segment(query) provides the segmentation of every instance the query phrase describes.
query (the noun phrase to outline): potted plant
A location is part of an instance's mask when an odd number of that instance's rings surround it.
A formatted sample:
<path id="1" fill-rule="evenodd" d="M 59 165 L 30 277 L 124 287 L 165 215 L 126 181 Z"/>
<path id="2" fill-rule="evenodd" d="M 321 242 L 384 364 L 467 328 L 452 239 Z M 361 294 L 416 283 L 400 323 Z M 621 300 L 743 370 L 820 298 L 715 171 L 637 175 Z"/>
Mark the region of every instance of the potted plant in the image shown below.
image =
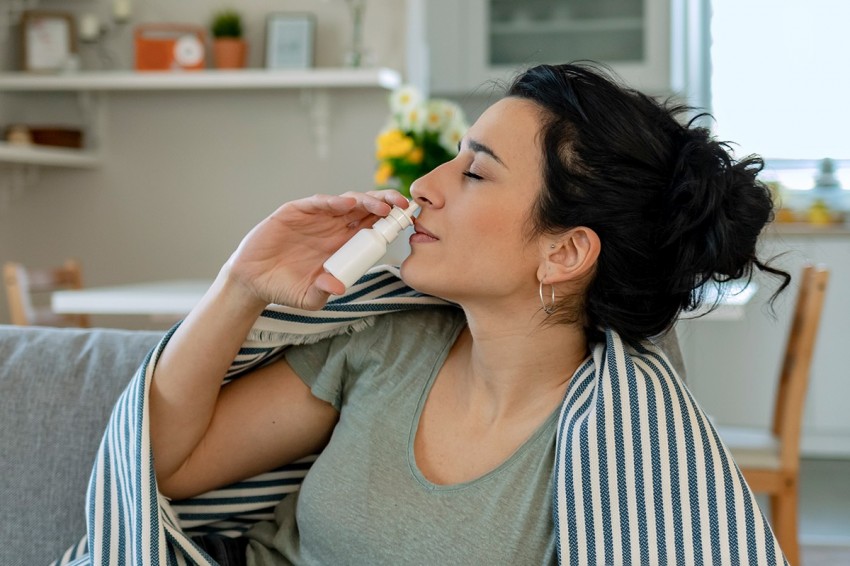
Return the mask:
<path id="1" fill-rule="evenodd" d="M 226 9 L 214 14 L 211 26 L 211 30 L 213 37 L 213 55 L 215 68 L 224 69 L 244 68 L 247 54 L 247 42 L 242 38 L 243 32 L 241 15 L 236 10 Z"/>

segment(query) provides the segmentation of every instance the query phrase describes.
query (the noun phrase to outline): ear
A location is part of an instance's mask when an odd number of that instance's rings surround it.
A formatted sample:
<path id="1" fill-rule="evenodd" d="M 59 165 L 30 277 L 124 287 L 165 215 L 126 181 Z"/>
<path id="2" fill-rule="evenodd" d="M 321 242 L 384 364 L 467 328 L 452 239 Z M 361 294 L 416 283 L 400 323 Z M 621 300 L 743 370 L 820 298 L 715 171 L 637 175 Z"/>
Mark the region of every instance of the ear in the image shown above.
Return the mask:
<path id="1" fill-rule="evenodd" d="M 585 227 L 576 227 L 555 238 L 549 237 L 541 238 L 541 249 L 543 260 L 538 270 L 538 279 L 545 284 L 554 284 L 563 282 L 580 280 L 592 273 L 601 250 L 601 243 L 599 237 L 592 229 Z"/>

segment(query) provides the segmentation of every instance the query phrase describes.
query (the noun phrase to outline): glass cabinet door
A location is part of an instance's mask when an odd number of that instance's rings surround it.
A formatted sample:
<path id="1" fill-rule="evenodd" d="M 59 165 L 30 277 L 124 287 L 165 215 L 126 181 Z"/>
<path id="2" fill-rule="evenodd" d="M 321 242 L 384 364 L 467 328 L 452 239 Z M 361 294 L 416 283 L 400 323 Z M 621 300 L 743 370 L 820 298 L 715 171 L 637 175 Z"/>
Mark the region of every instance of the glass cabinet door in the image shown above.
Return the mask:
<path id="1" fill-rule="evenodd" d="M 580 59 L 589 59 L 614 65 L 620 63 L 640 63 L 645 59 L 644 36 L 647 26 L 643 0 L 488 0 L 489 18 L 487 61 L 491 67 L 524 65 L 531 61 L 538 62 L 555 63 Z"/>
<path id="2" fill-rule="evenodd" d="M 539 63 L 561 63 L 579 60 L 592 60 L 609 65 L 627 84 L 652 94 L 670 94 L 671 6 L 684 0 L 407 0 L 425 16 L 413 20 L 425 22 L 424 36 L 427 45 L 430 86 L 436 92 L 455 93 L 474 92 L 494 79 L 504 81 L 514 76 L 517 70 Z"/>

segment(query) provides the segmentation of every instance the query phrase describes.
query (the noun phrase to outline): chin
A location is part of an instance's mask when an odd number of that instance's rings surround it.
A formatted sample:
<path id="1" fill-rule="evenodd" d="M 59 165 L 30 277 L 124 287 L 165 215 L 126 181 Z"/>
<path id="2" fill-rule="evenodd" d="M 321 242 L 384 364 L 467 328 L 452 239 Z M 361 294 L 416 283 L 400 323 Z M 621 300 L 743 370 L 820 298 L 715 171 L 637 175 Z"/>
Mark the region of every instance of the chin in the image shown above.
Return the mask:
<path id="1" fill-rule="evenodd" d="M 415 274 L 416 269 L 411 269 L 410 265 L 411 259 L 409 255 L 400 265 L 400 273 L 402 281 L 407 285 L 417 290 L 419 290 L 414 283 L 416 279 Z"/>
<path id="2" fill-rule="evenodd" d="M 434 271 L 417 264 L 418 262 L 409 255 L 402 263 L 400 267 L 400 273 L 402 281 L 408 286 L 421 293 L 435 296 L 439 296 L 439 291 L 434 284 L 438 281 L 434 279 Z"/>

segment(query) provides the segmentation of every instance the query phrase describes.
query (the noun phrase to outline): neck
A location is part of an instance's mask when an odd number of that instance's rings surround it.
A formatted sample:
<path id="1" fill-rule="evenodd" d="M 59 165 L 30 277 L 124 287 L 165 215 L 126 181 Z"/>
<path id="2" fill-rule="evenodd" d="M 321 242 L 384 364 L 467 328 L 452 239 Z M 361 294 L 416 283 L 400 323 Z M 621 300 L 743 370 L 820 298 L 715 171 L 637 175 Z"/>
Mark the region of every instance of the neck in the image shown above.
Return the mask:
<path id="1" fill-rule="evenodd" d="M 456 343 L 456 368 L 461 394 L 471 410 L 479 411 L 483 418 L 494 421 L 548 409 L 548 413 L 560 404 L 571 377 L 587 356 L 587 345 L 583 330 L 576 325 L 542 324 L 545 315 L 541 313 L 530 318 L 526 315 L 507 317 L 503 311 L 496 316 L 490 314 L 480 315 L 466 310 L 468 326 Z"/>

